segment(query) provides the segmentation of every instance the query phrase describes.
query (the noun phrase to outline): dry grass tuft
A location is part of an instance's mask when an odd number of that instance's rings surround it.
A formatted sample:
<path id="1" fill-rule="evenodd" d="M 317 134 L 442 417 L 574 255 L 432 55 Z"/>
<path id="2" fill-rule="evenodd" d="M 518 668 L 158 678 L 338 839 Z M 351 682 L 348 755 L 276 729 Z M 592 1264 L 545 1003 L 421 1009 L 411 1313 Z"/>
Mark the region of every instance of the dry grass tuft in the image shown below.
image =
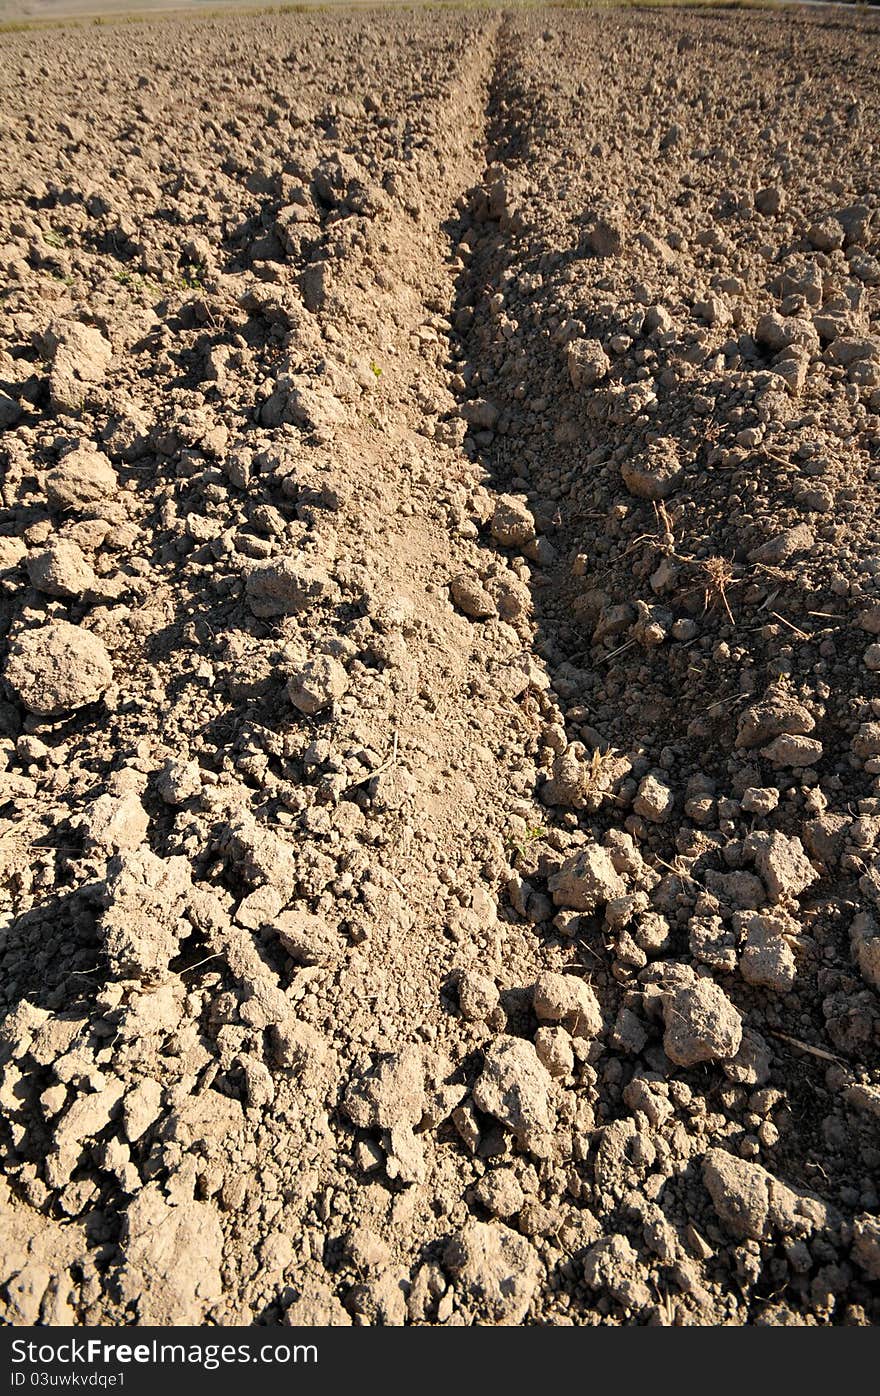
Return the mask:
<path id="1" fill-rule="evenodd" d="M 732 564 L 725 558 L 718 556 L 713 556 L 699 562 L 704 573 L 705 581 L 704 599 L 706 611 L 717 604 L 722 606 L 731 624 L 736 625 L 727 597 L 727 589 L 734 580 L 734 572 Z"/>

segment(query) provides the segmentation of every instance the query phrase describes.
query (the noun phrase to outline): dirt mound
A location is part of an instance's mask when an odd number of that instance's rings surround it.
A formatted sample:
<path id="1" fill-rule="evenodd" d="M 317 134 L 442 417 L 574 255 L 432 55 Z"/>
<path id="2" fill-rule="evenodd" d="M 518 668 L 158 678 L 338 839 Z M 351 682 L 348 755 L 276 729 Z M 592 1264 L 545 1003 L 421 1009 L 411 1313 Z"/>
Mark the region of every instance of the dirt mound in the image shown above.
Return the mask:
<path id="1" fill-rule="evenodd" d="M 880 219 L 874 164 L 876 19 L 857 16 L 555 12 L 251 17 L 47 32 L 38 55 L 25 35 L 2 35 L 0 518 L 2 831 L 0 1025 L 3 1302 L 10 1323 L 861 1324 L 877 1321 L 880 983 L 880 611 L 876 487 L 880 441 Z"/>

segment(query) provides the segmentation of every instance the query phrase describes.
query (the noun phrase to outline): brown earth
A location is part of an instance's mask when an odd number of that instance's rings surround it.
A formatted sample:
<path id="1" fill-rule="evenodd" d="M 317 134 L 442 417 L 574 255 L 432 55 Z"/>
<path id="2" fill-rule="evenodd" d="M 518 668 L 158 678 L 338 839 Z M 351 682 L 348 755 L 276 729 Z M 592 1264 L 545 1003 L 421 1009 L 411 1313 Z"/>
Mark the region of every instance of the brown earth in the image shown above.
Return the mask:
<path id="1" fill-rule="evenodd" d="M 877 20 L 856 15 L 544 11 L 228 17 L 0 36 L 0 384 L 2 696 L 0 1012 L 3 1318 L 9 1323 L 868 1324 L 880 1314 L 880 1001 L 880 562 L 877 493 L 880 399 Z"/>

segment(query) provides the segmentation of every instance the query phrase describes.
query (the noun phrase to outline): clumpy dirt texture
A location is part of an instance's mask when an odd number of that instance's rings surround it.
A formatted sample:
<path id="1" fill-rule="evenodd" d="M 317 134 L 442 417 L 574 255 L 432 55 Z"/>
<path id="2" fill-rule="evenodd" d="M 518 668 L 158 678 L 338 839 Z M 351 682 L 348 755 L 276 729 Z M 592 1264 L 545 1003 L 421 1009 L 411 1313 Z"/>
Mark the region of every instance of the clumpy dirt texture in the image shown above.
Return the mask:
<path id="1" fill-rule="evenodd" d="M 880 263 L 878 19 L 855 14 L 491 11 L 197 18 L 0 38 L 0 463 L 0 766 L 1 1311 L 7 1323 L 865 1325 L 880 1319 L 880 541 Z"/>

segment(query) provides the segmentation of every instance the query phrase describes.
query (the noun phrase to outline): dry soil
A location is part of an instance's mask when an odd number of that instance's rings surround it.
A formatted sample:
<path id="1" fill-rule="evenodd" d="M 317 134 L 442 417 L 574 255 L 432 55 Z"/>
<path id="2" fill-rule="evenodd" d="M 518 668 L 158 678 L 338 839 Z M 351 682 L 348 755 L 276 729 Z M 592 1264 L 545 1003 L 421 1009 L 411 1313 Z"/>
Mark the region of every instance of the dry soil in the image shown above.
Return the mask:
<path id="1" fill-rule="evenodd" d="M 10 1324 L 868 1324 L 880 1317 L 880 697 L 880 263 L 878 18 L 853 14 L 546 10 L 193 17 L 0 36 L 0 670 L 0 1013 L 3 1315 Z"/>

